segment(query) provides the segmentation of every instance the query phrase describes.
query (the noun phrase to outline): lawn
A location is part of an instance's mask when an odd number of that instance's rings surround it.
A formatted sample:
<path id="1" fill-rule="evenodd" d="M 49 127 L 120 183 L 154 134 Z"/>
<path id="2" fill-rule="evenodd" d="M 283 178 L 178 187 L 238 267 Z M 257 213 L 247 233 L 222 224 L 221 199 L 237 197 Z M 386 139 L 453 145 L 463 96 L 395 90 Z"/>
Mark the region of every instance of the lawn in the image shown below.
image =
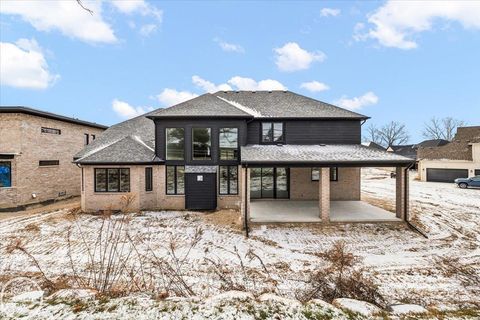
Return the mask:
<path id="1" fill-rule="evenodd" d="M 357 266 L 378 285 L 378 290 L 388 305 L 407 303 L 420 305 L 434 312 L 460 312 L 459 310 L 478 310 L 480 267 L 480 190 L 460 189 L 451 184 L 418 182 L 412 175 L 411 188 L 412 222 L 429 237 L 427 238 L 402 224 L 293 225 L 254 227 L 248 240 L 238 226 L 236 213 L 226 211 L 210 214 L 182 211 L 146 212 L 108 216 L 73 214 L 69 209 L 26 217 L 8 219 L 0 222 L 0 281 L 5 283 L 14 277 L 28 275 L 48 287 L 50 281 L 57 287 L 101 287 L 98 279 L 93 280 L 91 275 L 106 269 L 101 263 L 109 261 L 101 251 L 114 252 L 118 266 L 115 282 L 105 284 L 111 295 L 107 298 L 117 301 L 111 312 L 121 311 L 125 300 L 149 292 L 147 307 L 160 309 L 156 302 L 168 297 L 169 305 L 160 307 L 179 309 L 172 301 L 173 297 L 188 298 L 192 301 L 205 301 L 218 294 L 233 290 L 249 292 L 257 298 L 265 292 L 287 299 L 298 299 L 305 291 L 312 273 L 327 266 L 321 254 L 340 242 L 359 259 Z M 369 168 L 362 173 L 362 199 L 387 209 L 393 207 L 395 179 L 391 179 L 387 171 Z M 57 310 L 61 317 L 90 308 L 62 304 L 61 308 L 57 305 L 37 305 L 33 310 L 42 309 L 46 318 Z M 7 310 L 29 313 L 10 302 Z M 113 251 L 107 243 L 118 243 Z M 102 307 L 98 314 L 109 314 Z M 317 312 L 301 309 L 300 313 Z M 186 303 L 183 299 L 179 304 L 184 308 Z M 287 315 L 290 309 L 281 310 Z"/>

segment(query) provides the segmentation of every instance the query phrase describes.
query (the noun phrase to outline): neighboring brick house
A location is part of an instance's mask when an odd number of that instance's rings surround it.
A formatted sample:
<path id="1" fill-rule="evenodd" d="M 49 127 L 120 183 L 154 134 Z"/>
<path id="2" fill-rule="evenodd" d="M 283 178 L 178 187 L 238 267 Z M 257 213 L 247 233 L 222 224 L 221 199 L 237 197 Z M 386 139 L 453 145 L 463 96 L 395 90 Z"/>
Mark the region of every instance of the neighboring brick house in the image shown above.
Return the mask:
<path id="1" fill-rule="evenodd" d="M 399 155 L 415 160 L 415 165 L 411 168 L 414 170 L 418 170 L 418 164 L 417 153 L 419 148 L 426 148 L 442 146 L 448 144 L 449 142 L 448 140 L 440 139 L 433 139 L 429 140 L 425 140 L 417 144 L 401 145 L 394 145 L 390 146 L 386 149 L 388 152 L 392 152 Z"/>
<path id="2" fill-rule="evenodd" d="M 72 163 L 72 156 L 86 145 L 94 141 L 107 127 L 102 125 L 25 107 L 2 107 L 0 109 L 0 211 L 20 210 L 31 204 L 47 202 L 68 197 L 80 195 L 80 186 L 79 182 L 81 171 L 76 164 Z"/>
<path id="3" fill-rule="evenodd" d="M 203 95 L 169 108 L 157 110 L 110 127 L 100 138 L 76 155 L 75 162 L 82 166 L 82 209 L 88 211 L 122 208 L 122 197 L 128 193 L 135 195 L 131 209 L 197 209 L 210 210 L 226 208 L 240 209 L 245 222 L 249 220 L 250 203 L 266 199 L 287 205 L 291 201 L 309 201 L 314 204 L 318 214 L 324 220 L 329 221 L 330 201 L 341 200 L 360 201 L 360 168 L 381 166 L 397 167 L 397 217 L 405 219 L 407 212 L 407 192 L 408 172 L 404 169 L 412 163 L 411 159 L 361 145 L 361 126 L 369 117 L 287 91 L 221 91 L 216 93 Z"/>
<path id="4" fill-rule="evenodd" d="M 466 178 L 480 175 L 480 126 L 472 126 L 470 127 L 461 127 L 457 128 L 457 132 L 453 140 L 449 143 L 445 145 L 437 147 L 423 147 L 418 149 L 419 170 L 420 176 L 422 181 L 442 182 L 452 182 L 457 178 Z"/>

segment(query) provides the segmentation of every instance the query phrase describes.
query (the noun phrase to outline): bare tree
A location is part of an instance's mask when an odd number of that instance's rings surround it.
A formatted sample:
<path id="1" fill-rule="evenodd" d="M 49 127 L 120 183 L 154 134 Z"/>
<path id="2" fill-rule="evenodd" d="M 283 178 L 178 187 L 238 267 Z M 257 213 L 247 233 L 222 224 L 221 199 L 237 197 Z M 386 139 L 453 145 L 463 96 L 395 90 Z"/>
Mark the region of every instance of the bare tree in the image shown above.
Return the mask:
<path id="1" fill-rule="evenodd" d="M 367 142 L 373 142 L 379 144 L 383 143 L 382 142 L 382 140 L 380 136 L 378 128 L 375 124 L 371 123 L 370 123 L 368 127 L 366 129 L 366 134 L 364 138 L 364 141 Z"/>
<path id="2" fill-rule="evenodd" d="M 455 133 L 458 127 L 464 126 L 466 124 L 464 121 L 452 118 L 453 117 L 447 117 L 440 119 L 433 117 L 430 121 L 426 123 L 423 132 L 423 136 L 428 139 L 442 139 L 450 141 L 454 138 Z"/>
<path id="3" fill-rule="evenodd" d="M 391 122 L 383 126 L 378 130 L 378 134 L 382 145 L 388 147 L 393 145 L 404 144 L 409 141 L 409 135 L 405 125 L 399 122 L 395 121 L 391 121 Z"/>
<path id="4" fill-rule="evenodd" d="M 87 11 L 88 12 L 92 15 L 93 15 L 93 11 L 92 10 L 88 8 L 83 5 L 82 0 L 76 0 L 80 7 Z"/>

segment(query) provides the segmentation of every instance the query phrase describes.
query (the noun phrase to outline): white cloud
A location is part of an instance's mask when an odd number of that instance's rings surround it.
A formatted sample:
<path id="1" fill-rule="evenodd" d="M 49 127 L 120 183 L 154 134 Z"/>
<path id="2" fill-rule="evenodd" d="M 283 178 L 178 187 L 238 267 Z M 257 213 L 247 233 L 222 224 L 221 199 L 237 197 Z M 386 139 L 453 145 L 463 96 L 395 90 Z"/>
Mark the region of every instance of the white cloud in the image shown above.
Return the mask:
<path id="1" fill-rule="evenodd" d="M 388 47 L 393 47 L 407 50 L 415 48 L 419 45 L 411 38 L 416 34 L 426 31 L 431 30 L 435 21 L 439 20 L 458 21 L 465 29 L 480 29 L 480 1 L 389 1 L 368 16 L 368 22 L 375 25 L 362 36 L 353 34 L 356 41 L 368 38 L 376 39 L 382 45 Z"/>
<path id="2" fill-rule="evenodd" d="M 192 80 L 193 84 L 207 92 L 211 93 L 219 91 L 229 91 L 233 89 L 227 84 L 225 82 L 224 84 L 216 85 L 213 83 L 198 76 L 199 75 L 194 75 L 193 77 L 192 75 Z"/>
<path id="3" fill-rule="evenodd" d="M 121 118 L 128 119 L 139 116 L 149 111 L 151 111 L 154 109 L 151 107 L 136 107 L 132 106 L 126 102 L 118 100 L 119 99 L 114 99 L 112 102 L 112 108 Z"/>
<path id="4" fill-rule="evenodd" d="M 253 79 L 239 76 L 235 76 L 228 80 L 228 84 L 232 85 L 238 90 L 245 90 L 254 91 L 269 90 L 267 91 L 276 90 L 288 90 L 283 84 L 276 80 L 268 79 L 262 80 L 257 82 Z"/>
<path id="5" fill-rule="evenodd" d="M 300 87 L 310 91 L 313 92 L 318 92 L 325 91 L 330 89 L 330 87 L 324 83 L 316 81 L 313 81 L 309 82 L 305 82 L 300 85 Z"/>
<path id="6" fill-rule="evenodd" d="M 185 91 L 178 91 L 174 89 L 166 88 L 160 94 L 156 96 L 158 100 L 163 106 L 168 107 L 194 98 L 198 96 L 197 94 L 191 92 Z"/>
<path id="7" fill-rule="evenodd" d="M 282 48 L 275 48 L 274 51 L 276 53 L 275 62 L 278 68 L 282 71 L 295 71 L 308 69 L 313 62 L 317 61 L 321 62 L 325 60 L 326 56 L 322 51 L 314 52 L 309 52 L 301 48 L 296 42 L 286 43 Z"/>
<path id="8" fill-rule="evenodd" d="M 321 8 L 320 15 L 323 17 L 334 16 L 332 17 L 338 16 L 341 12 L 341 10 L 340 9 L 330 8 L 323 8 L 322 10 Z"/>
<path id="9" fill-rule="evenodd" d="M 244 53 L 245 51 L 243 47 L 241 45 L 232 43 L 225 42 L 218 38 L 215 38 L 214 41 L 217 42 L 220 47 L 223 51 L 228 52 Z"/>
<path id="10" fill-rule="evenodd" d="M 29 23 L 36 29 L 40 31 L 46 31 L 57 30 L 67 36 L 91 43 L 115 43 L 117 39 L 110 25 L 103 20 L 102 16 L 101 3 L 97 1 L 82 1 L 85 6 L 94 11 L 94 14 L 91 14 L 79 6 L 76 1 L 49 1 L 47 2 L 26 0 L 24 1 L 2 1 L 0 8 L 0 13 L 18 15 L 24 20 Z"/>
<path id="11" fill-rule="evenodd" d="M 357 110 L 362 108 L 366 106 L 377 104 L 379 99 L 373 92 L 370 91 L 359 97 L 355 97 L 351 99 L 349 99 L 345 96 L 341 97 L 340 99 L 335 102 L 335 104 L 343 108 L 345 108 L 351 110 Z"/>
<path id="12" fill-rule="evenodd" d="M 140 35 L 144 36 L 142 37 L 147 37 L 157 30 L 157 25 L 153 24 L 145 24 L 147 25 L 143 25 L 140 29 Z"/>
<path id="13" fill-rule="evenodd" d="M 125 14 L 131 14 L 138 13 L 144 16 L 152 16 L 156 18 L 160 23 L 163 17 L 163 11 L 151 5 L 143 0 L 111 0 L 111 4 L 115 7 L 121 12 Z"/>
<path id="14" fill-rule="evenodd" d="M 60 76 L 50 73 L 48 65 L 40 47 L 34 39 L 30 40 L 26 39 L 19 39 L 16 44 L 4 42 L 0 42 L 0 84 L 13 87 L 33 89 L 45 89 L 56 81 Z"/>

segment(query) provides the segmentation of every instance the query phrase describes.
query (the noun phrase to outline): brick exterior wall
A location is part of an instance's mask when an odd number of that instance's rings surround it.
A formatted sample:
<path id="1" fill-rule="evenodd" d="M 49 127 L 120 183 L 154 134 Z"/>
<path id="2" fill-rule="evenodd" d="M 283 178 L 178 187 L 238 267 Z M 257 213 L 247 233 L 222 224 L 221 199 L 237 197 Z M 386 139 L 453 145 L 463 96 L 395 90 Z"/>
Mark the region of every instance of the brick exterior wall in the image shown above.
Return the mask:
<path id="1" fill-rule="evenodd" d="M 338 169 L 338 181 L 330 181 L 330 200 L 360 200 L 361 192 L 361 169 L 353 167 L 351 168 L 343 167 Z M 290 168 L 290 200 L 319 200 L 319 195 L 318 190 L 320 182 L 311 180 L 311 168 Z"/>
<path id="2" fill-rule="evenodd" d="M 405 193 L 405 185 L 408 180 L 408 171 L 401 167 L 397 167 L 396 170 L 396 217 L 405 220 L 405 211 L 408 209 L 405 205 L 405 199 L 407 199 L 407 205 L 408 207 L 408 193 L 409 192 Z"/>
<path id="3" fill-rule="evenodd" d="M 46 118 L 20 113 L 0 113 L 0 153 L 15 153 L 14 159 L 2 161 L 12 161 L 12 188 L 0 188 L 0 209 L 10 208 L 42 202 L 48 200 L 80 195 L 80 169 L 72 161 L 74 155 L 84 147 L 84 133 L 100 135 L 103 129 Z M 39 160 L 59 160 L 60 164 L 57 166 L 39 167 Z M 60 129 L 61 135 L 41 133 L 41 127 Z M 36 199 L 31 195 L 36 194 Z"/>
<path id="4" fill-rule="evenodd" d="M 329 168 L 321 168 L 319 176 L 319 186 L 318 190 L 319 198 L 319 205 L 320 217 L 323 223 L 329 223 L 330 203 L 330 172 Z"/>

